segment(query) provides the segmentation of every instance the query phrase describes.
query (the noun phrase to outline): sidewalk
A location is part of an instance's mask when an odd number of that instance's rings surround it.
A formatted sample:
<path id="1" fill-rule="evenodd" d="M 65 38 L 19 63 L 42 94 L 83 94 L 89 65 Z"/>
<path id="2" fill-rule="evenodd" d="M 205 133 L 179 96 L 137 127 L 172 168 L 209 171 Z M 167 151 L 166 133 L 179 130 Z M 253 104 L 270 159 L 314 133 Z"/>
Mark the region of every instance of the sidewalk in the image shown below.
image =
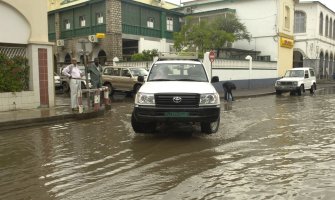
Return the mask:
<path id="1" fill-rule="evenodd" d="M 57 94 L 56 97 L 55 107 L 51 108 L 41 108 L 25 110 L 18 110 L 14 111 L 0 112 L 0 131 L 5 130 L 19 128 L 56 123 L 60 123 L 65 122 L 72 120 L 77 120 L 91 118 L 104 115 L 105 109 L 103 106 L 99 111 L 94 112 L 92 108 L 89 112 L 86 107 L 86 112 L 80 114 L 78 113 L 73 113 L 70 108 L 70 97 L 65 94 Z M 265 95 L 274 94 L 274 88 L 263 88 L 261 89 L 239 90 L 233 90 L 233 94 L 235 99 Z M 83 104 L 87 106 L 87 100 L 83 98 Z M 223 93 L 219 95 L 223 98 Z"/>

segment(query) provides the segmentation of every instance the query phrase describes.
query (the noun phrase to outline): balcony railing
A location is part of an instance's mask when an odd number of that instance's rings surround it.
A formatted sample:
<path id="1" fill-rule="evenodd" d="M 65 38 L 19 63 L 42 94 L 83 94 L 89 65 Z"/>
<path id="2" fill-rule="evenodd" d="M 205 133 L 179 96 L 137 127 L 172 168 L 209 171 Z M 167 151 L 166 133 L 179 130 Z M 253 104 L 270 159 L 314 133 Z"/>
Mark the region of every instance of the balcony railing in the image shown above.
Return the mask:
<path id="1" fill-rule="evenodd" d="M 149 28 L 137 26 L 130 25 L 124 24 L 122 26 L 122 32 L 127 34 L 140 35 L 146 36 L 153 37 L 161 38 L 161 31 L 158 29 Z"/>
<path id="2" fill-rule="evenodd" d="M 106 33 L 106 24 L 100 24 L 98 25 L 92 26 L 91 29 L 91 34 L 102 33 Z"/>
<path id="3" fill-rule="evenodd" d="M 106 24 L 101 24 L 99 25 L 92 26 L 90 27 L 78 28 L 73 30 L 69 30 L 61 31 L 61 34 L 60 39 L 66 39 L 76 37 L 92 35 L 98 33 L 106 33 Z M 49 40 L 55 40 L 55 35 L 55 33 L 49 33 Z"/>
<path id="4" fill-rule="evenodd" d="M 56 37 L 56 33 L 49 33 L 48 36 L 49 41 L 55 41 Z"/>

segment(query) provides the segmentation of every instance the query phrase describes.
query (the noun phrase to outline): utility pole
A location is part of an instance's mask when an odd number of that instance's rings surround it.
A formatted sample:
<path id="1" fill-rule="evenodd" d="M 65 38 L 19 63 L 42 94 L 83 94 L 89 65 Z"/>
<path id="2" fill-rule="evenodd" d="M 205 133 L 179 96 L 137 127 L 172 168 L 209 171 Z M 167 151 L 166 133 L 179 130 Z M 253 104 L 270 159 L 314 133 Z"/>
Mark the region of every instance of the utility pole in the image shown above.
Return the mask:
<path id="1" fill-rule="evenodd" d="M 84 57 L 85 74 L 86 82 L 86 89 L 88 89 L 87 96 L 87 102 L 88 110 L 90 110 L 90 93 L 89 88 L 90 90 L 89 85 L 88 73 L 87 58 L 87 54 L 90 53 L 86 51 L 86 43 L 90 43 L 87 41 L 83 40 L 79 40 L 78 43 L 80 43 L 82 48 L 81 54 L 82 53 Z"/>

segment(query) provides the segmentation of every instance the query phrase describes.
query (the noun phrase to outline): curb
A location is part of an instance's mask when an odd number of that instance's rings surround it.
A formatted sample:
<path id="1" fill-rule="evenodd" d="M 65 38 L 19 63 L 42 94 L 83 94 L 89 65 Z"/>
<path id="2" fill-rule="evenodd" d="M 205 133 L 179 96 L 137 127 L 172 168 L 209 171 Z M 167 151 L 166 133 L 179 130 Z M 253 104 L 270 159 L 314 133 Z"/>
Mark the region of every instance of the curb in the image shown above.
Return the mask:
<path id="1" fill-rule="evenodd" d="M 72 119 L 79 120 L 89 119 L 92 118 L 104 115 L 105 114 L 105 110 L 100 110 L 98 111 L 79 114 L 75 113 L 62 115 L 52 116 L 40 118 L 35 118 L 18 120 L 5 122 L 0 122 L 0 131 L 7 130 L 23 128 L 50 124 L 59 123 L 65 122 Z"/>

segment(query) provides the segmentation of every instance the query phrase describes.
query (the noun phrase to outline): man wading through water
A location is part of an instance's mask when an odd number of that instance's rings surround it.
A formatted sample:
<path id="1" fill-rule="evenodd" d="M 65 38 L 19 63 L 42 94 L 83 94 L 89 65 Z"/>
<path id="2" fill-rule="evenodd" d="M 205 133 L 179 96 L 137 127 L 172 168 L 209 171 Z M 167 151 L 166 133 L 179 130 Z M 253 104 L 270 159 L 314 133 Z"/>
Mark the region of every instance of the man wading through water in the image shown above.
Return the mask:
<path id="1" fill-rule="evenodd" d="M 71 61 L 72 64 L 69 65 L 62 70 L 63 75 L 67 76 L 70 80 L 70 89 L 71 101 L 71 105 L 72 111 L 79 111 L 78 102 L 78 91 L 81 90 L 81 77 L 84 76 L 83 72 L 78 68 L 77 63 L 77 61 L 74 57 Z"/>

